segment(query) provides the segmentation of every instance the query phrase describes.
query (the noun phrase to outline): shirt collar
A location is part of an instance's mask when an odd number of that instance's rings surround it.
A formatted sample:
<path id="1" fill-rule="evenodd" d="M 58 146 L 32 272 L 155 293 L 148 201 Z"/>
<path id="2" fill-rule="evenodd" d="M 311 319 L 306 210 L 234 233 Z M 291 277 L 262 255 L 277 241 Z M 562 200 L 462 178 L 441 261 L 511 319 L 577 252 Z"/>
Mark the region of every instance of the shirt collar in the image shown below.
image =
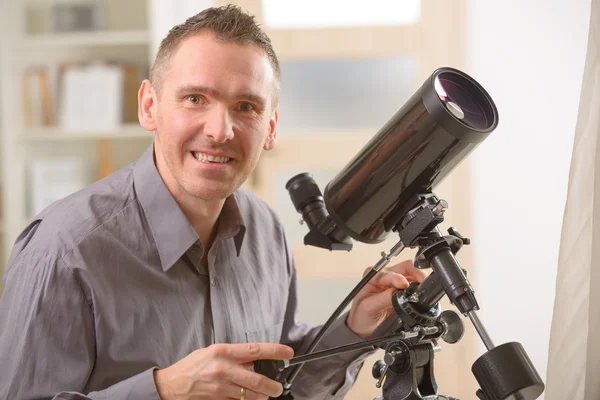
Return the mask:
<path id="1" fill-rule="evenodd" d="M 225 202 L 220 216 L 219 229 L 216 240 L 231 238 L 233 238 L 235 244 L 237 256 L 239 257 L 243 240 L 245 236 L 246 228 L 239 208 L 239 204 L 234 194 L 228 197 Z"/>
<path id="2" fill-rule="evenodd" d="M 199 241 L 198 235 L 165 185 L 156 168 L 154 161 L 154 146 L 150 145 L 134 166 L 134 189 L 140 204 L 143 210 L 154 239 L 164 272 L 169 270 L 193 244 Z M 237 254 L 239 256 L 246 230 L 234 195 L 230 195 L 226 200 L 219 219 L 217 240 L 233 237 L 236 248 Z"/>

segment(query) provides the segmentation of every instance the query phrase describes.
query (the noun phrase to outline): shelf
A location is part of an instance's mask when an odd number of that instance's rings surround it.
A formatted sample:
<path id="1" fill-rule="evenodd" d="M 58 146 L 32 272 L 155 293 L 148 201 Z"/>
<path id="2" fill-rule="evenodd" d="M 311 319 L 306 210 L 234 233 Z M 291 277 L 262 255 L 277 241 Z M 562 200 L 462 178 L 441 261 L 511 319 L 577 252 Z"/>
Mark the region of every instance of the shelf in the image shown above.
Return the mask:
<path id="1" fill-rule="evenodd" d="M 148 139 L 152 138 L 153 133 L 145 130 L 139 124 L 134 123 L 130 124 L 126 124 L 115 130 L 107 131 L 71 132 L 59 127 L 37 128 L 25 128 L 25 132 L 20 140 L 24 142 L 45 141 L 71 141 L 107 139 L 126 139 L 139 138 Z"/>
<path id="2" fill-rule="evenodd" d="M 72 46 L 109 46 L 132 45 L 147 45 L 149 42 L 149 33 L 143 30 L 141 31 L 111 31 L 89 32 L 81 32 L 54 34 L 28 35 L 23 41 L 23 46 L 27 48 L 49 47 Z"/>

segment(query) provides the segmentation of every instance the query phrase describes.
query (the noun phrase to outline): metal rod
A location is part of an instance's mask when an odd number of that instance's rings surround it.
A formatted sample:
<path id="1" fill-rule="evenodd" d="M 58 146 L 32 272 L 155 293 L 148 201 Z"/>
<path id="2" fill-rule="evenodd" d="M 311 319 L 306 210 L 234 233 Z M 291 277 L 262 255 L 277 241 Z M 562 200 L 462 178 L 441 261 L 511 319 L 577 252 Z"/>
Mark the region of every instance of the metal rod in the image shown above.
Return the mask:
<path id="1" fill-rule="evenodd" d="M 333 348 L 295 357 L 289 360 L 283 360 L 281 365 L 285 368 L 299 364 L 302 364 L 308 362 L 351 351 L 370 347 L 393 340 L 410 338 L 418 336 L 418 332 L 408 331 L 403 331 L 398 333 L 378 338 L 346 345 Z"/>
<path id="2" fill-rule="evenodd" d="M 482 340 L 488 351 L 495 347 L 491 339 L 482 323 L 479 319 L 475 311 L 471 311 L 467 313 L 467 314 L 473 324 L 475 328 Z"/>
<path id="3" fill-rule="evenodd" d="M 407 247 L 404 245 L 402 241 L 398 241 L 391 249 L 389 255 L 384 252 L 381 253 L 382 258 L 376 263 L 373 269 L 378 272 L 390 262 L 396 256 L 403 250 Z"/>

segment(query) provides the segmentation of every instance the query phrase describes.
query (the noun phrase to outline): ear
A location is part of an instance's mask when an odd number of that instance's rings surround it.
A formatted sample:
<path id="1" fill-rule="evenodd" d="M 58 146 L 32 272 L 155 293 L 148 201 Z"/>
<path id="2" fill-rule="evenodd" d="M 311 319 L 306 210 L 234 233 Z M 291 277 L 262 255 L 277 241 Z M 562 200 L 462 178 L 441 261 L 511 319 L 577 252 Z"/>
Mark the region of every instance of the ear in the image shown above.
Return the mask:
<path id="1" fill-rule="evenodd" d="M 156 131 L 157 128 L 156 123 L 156 101 L 155 92 L 150 81 L 146 78 L 142 83 L 138 92 L 138 118 L 141 126 L 148 131 Z"/>
<path id="2" fill-rule="evenodd" d="M 276 131 L 278 120 L 278 106 L 273 113 L 269 121 L 269 126 L 268 128 L 269 132 L 263 147 L 265 151 L 273 149 L 276 145 Z"/>

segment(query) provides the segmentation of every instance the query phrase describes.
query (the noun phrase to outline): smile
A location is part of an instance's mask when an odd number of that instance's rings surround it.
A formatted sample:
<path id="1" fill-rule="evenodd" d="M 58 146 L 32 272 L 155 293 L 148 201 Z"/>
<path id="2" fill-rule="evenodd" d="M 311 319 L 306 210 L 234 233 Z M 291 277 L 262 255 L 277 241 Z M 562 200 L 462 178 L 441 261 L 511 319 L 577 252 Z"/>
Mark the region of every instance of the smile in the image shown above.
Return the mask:
<path id="1" fill-rule="evenodd" d="M 192 152 L 193 156 L 198 160 L 202 162 L 209 163 L 226 163 L 228 162 L 232 159 L 228 157 L 216 156 L 210 155 L 198 152 Z"/>

